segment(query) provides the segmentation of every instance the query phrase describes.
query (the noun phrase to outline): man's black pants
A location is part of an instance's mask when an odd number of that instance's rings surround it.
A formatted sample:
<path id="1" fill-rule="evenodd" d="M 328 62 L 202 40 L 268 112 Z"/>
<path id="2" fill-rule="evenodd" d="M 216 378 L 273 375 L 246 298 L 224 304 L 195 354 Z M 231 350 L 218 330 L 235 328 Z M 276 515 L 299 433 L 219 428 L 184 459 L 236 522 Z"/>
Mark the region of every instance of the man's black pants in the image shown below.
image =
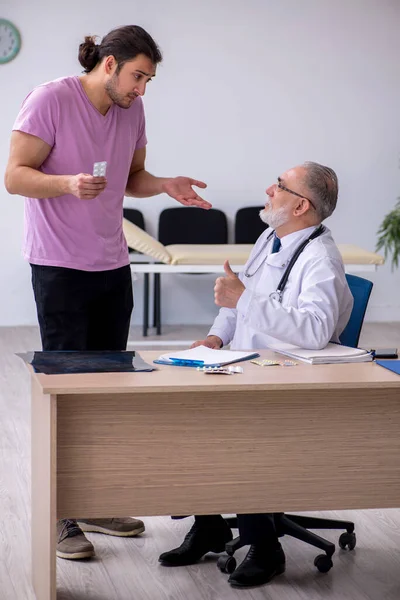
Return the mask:
<path id="1" fill-rule="evenodd" d="M 241 541 L 245 545 L 261 545 L 274 551 L 278 543 L 278 538 L 275 526 L 274 517 L 273 513 L 266 513 L 264 514 L 246 514 L 238 515 L 238 524 Z"/>
<path id="2" fill-rule="evenodd" d="M 240 539 L 243 545 L 260 545 L 264 548 L 272 551 L 276 550 L 279 545 L 279 540 L 275 525 L 274 513 L 260 513 L 258 514 L 238 514 L 237 516 Z M 206 528 L 215 526 L 216 518 L 220 519 L 220 515 L 196 515 L 195 518 L 199 525 Z M 174 519 L 180 519 L 186 517 L 171 517 Z"/>
<path id="3" fill-rule="evenodd" d="M 56 351 L 125 350 L 129 333 L 130 319 L 133 307 L 133 297 L 130 265 L 108 271 L 90 272 L 60 267 L 32 265 L 32 281 L 42 342 L 43 351 Z"/>

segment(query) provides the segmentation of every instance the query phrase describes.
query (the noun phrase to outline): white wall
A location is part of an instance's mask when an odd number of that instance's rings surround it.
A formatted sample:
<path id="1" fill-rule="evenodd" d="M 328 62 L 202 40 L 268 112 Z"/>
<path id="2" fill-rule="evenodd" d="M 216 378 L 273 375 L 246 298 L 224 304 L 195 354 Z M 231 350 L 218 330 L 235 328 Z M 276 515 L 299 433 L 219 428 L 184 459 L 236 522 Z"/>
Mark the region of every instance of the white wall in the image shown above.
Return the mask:
<path id="1" fill-rule="evenodd" d="M 340 199 L 337 210 L 328 223 L 339 243 L 354 243 L 372 251 L 375 247 L 377 227 L 400 193 L 400 68 L 400 3 L 396 0 L 281 0 L 201 0 L 149 0 L 142 2 L 123 0 L 111 4 L 97 0 L 71 0 L 62 4 L 55 1 L 2 0 L 0 16 L 14 21 L 21 31 L 24 47 L 16 60 L 0 68 L 1 109 L 0 132 L 0 170 L 4 172 L 11 128 L 23 97 L 37 84 L 64 75 L 80 73 L 76 50 L 85 33 L 103 35 L 116 26 L 137 22 L 147 29 L 160 44 L 165 59 L 145 98 L 148 128 L 148 169 L 157 175 L 189 175 L 208 182 L 207 198 L 228 214 L 231 223 L 236 210 L 246 204 L 263 204 L 265 188 L 286 168 L 310 159 L 327 164 L 337 171 L 340 182 Z M 22 231 L 23 199 L 10 195 L 0 186 L 0 326 L 36 323 L 29 268 L 20 256 Z M 216 311 L 212 298 L 213 276 L 167 276 L 163 282 L 163 321 L 171 323 L 210 323 Z M 371 277 L 375 283 L 367 319 L 372 320 L 400 320 L 400 270 L 392 274 L 388 264 Z M 165 207 L 174 205 L 172 199 L 161 197 L 145 200 L 127 199 L 126 204 L 143 210 L 149 231 L 155 234 L 158 214 Z M 137 281 L 135 322 L 141 322 L 141 280 Z"/>

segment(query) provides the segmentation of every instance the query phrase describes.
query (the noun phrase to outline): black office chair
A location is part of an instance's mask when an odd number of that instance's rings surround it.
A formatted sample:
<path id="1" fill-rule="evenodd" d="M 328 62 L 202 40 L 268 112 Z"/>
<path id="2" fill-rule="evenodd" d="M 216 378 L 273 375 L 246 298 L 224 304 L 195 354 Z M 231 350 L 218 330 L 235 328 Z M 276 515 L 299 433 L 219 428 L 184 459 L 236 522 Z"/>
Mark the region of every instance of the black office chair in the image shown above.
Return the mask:
<path id="1" fill-rule="evenodd" d="M 235 244 L 254 244 L 262 233 L 263 233 L 268 226 L 260 218 L 259 213 L 265 206 L 248 206 L 250 207 L 245 207 L 238 210 L 235 217 L 234 234 Z"/>
<path id="2" fill-rule="evenodd" d="M 159 218 L 158 237 L 159 241 L 165 245 L 178 244 L 226 244 L 228 240 L 228 229 L 226 215 L 221 210 L 215 209 L 206 210 L 195 207 L 176 207 L 162 210 Z M 155 273 L 154 284 L 154 325 L 157 329 L 157 334 L 161 335 L 161 273 Z"/>
<path id="3" fill-rule="evenodd" d="M 339 538 L 339 546 L 343 549 L 353 550 L 356 545 L 356 536 L 354 532 L 355 527 L 353 522 L 287 514 L 283 513 L 275 513 L 274 518 L 276 530 L 279 537 L 288 535 L 296 538 L 326 552 L 317 556 L 314 560 L 314 564 L 320 572 L 327 573 L 333 566 L 332 557 L 335 551 L 335 544 L 307 530 L 309 529 L 346 530 Z M 352 275 L 345 275 L 354 299 L 353 309 L 348 323 L 340 337 L 341 343 L 352 347 L 357 347 L 362 326 L 373 284 L 368 280 Z M 243 546 L 239 536 L 226 544 L 226 552 L 228 556 L 220 556 L 217 565 L 222 572 L 231 573 L 236 569 L 236 561 L 233 556 L 234 552 Z M 231 528 L 237 528 L 237 518 L 227 518 L 226 521 Z"/>

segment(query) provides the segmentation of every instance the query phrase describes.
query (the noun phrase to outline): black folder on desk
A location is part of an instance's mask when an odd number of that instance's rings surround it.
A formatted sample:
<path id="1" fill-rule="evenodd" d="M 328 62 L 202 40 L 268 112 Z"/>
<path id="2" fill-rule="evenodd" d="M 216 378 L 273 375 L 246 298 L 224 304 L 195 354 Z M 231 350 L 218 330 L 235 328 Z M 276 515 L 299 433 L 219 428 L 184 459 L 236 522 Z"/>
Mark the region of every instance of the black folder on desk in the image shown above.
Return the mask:
<path id="1" fill-rule="evenodd" d="M 133 351 L 36 351 L 17 355 L 33 366 L 35 372 L 47 374 L 63 374 L 98 373 L 152 371 L 155 369 L 144 361 L 137 352 Z"/>

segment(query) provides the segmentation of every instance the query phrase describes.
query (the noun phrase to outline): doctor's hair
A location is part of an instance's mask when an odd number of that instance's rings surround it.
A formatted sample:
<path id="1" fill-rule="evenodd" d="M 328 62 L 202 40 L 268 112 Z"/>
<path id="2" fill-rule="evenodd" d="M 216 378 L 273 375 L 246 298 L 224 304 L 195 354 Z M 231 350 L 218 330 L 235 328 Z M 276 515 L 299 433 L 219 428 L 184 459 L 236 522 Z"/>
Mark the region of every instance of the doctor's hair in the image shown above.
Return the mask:
<path id="1" fill-rule="evenodd" d="M 112 55 L 118 64 L 116 72 L 118 74 L 124 64 L 142 54 L 149 58 L 155 66 L 162 61 L 162 53 L 154 40 L 142 27 L 135 25 L 130 25 L 118 28 L 111 31 L 103 38 L 100 44 L 96 44 L 96 36 L 86 36 L 84 42 L 80 44 L 78 58 L 80 63 L 84 68 L 84 73 L 89 73 L 101 62 L 103 58 Z"/>
<path id="2" fill-rule="evenodd" d="M 305 184 L 310 191 L 312 198 L 315 202 L 318 215 L 322 221 L 329 217 L 334 211 L 336 207 L 338 195 L 338 181 L 336 173 L 330 168 L 314 162 L 309 161 L 302 164 L 306 171 Z"/>

